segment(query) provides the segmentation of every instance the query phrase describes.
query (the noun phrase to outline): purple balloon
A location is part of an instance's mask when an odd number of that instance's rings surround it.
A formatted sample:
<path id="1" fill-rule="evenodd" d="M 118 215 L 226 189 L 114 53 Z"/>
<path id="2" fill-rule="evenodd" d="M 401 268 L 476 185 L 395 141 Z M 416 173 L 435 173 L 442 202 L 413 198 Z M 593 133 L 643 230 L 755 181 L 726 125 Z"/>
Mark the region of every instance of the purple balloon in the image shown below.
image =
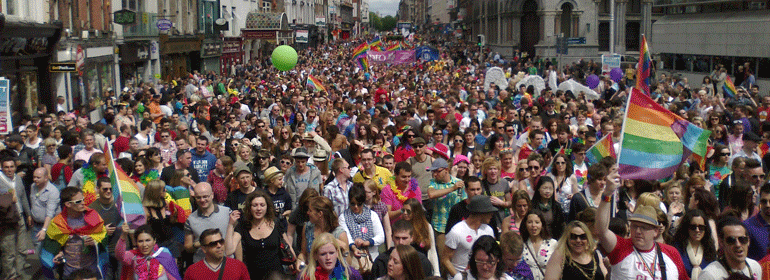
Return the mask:
<path id="1" fill-rule="evenodd" d="M 613 81 L 617 83 L 618 82 L 622 79 L 623 75 L 623 73 L 622 69 L 618 68 L 613 68 L 610 72 L 610 76 Z"/>
<path id="2" fill-rule="evenodd" d="M 592 89 L 597 87 L 599 84 L 600 80 L 598 76 L 593 74 L 586 78 L 586 83 L 588 87 Z"/>

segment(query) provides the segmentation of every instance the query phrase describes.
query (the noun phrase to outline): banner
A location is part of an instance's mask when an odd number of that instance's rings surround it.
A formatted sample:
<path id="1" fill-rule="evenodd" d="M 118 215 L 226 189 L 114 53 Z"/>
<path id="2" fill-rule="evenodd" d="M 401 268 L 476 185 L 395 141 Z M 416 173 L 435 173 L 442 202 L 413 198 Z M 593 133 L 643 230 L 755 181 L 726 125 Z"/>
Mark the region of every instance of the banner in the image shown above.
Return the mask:
<path id="1" fill-rule="evenodd" d="M 415 51 L 416 57 L 421 60 L 426 62 L 435 60 L 439 60 L 439 53 L 437 49 L 430 47 L 426 46 L 422 46 L 414 50 Z"/>
<path id="2" fill-rule="evenodd" d="M 308 32 L 309 34 L 308 30 L 296 30 L 296 35 L 295 42 L 298 43 L 308 43 L 308 37 L 309 39 Z"/>
<path id="3" fill-rule="evenodd" d="M 367 51 L 367 57 L 370 64 L 398 64 L 411 63 L 415 62 L 415 50 L 384 51 L 384 52 L 373 51 L 369 50 L 371 51 Z"/>
<path id="4" fill-rule="evenodd" d="M 10 110 L 10 100 L 9 98 L 10 82 L 7 78 L 0 77 L 0 134 L 8 134 L 12 128 Z"/>

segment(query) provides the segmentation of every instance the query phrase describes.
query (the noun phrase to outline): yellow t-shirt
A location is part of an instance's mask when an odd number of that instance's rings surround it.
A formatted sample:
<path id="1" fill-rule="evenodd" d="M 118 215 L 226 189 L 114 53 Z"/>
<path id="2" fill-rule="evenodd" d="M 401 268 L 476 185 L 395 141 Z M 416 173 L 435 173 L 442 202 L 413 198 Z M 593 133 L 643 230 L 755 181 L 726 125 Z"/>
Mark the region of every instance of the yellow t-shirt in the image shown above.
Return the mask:
<path id="1" fill-rule="evenodd" d="M 354 183 L 363 183 L 367 179 L 372 179 L 381 191 L 386 185 L 394 184 L 393 176 L 391 172 L 387 169 L 379 166 L 375 166 L 376 168 L 374 176 L 370 177 L 364 174 L 364 169 L 361 167 L 358 172 L 354 175 L 353 180 Z"/>

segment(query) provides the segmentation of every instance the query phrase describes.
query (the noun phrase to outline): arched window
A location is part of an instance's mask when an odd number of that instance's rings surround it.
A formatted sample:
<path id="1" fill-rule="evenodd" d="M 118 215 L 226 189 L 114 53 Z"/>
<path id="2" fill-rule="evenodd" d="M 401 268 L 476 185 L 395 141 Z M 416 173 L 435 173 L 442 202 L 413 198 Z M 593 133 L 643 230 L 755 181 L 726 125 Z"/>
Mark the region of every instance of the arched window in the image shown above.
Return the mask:
<path id="1" fill-rule="evenodd" d="M 572 12 L 574 8 L 571 3 L 565 3 L 561 5 L 560 28 L 561 33 L 566 37 L 572 37 L 573 35 L 571 26 L 572 24 Z"/>

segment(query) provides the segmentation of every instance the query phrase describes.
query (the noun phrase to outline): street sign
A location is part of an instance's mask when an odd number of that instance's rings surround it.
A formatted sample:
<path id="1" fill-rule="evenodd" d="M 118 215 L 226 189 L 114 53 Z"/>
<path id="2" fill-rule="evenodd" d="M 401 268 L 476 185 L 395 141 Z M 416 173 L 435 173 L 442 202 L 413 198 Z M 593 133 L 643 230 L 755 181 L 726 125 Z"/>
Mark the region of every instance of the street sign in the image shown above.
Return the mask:
<path id="1" fill-rule="evenodd" d="M 49 71 L 51 72 L 62 73 L 66 73 L 77 72 L 77 64 L 75 63 L 50 63 L 49 66 Z"/>
<path id="2" fill-rule="evenodd" d="M 602 72 L 608 72 L 612 69 L 615 68 L 619 68 L 621 64 L 621 55 L 615 54 L 611 55 L 602 55 L 601 62 L 602 60 Z"/>
<path id="3" fill-rule="evenodd" d="M 568 49 L 567 38 L 561 37 L 557 37 L 556 49 L 556 53 L 559 54 L 567 55 L 568 53 Z"/>
<path id="4" fill-rule="evenodd" d="M 114 22 L 117 24 L 123 25 L 127 25 L 134 24 L 136 21 L 136 12 L 126 9 L 121 9 L 123 10 L 116 11 L 114 14 Z"/>
<path id="5" fill-rule="evenodd" d="M 571 45 L 578 44 L 586 44 L 586 38 L 584 37 L 568 37 L 570 38 L 566 38 L 567 44 Z"/>
<path id="6" fill-rule="evenodd" d="M 171 29 L 173 25 L 173 21 L 172 23 L 169 19 L 159 19 L 158 18 L 157 23 L 158 30 L 162 31 L 166 31 Z"/>

